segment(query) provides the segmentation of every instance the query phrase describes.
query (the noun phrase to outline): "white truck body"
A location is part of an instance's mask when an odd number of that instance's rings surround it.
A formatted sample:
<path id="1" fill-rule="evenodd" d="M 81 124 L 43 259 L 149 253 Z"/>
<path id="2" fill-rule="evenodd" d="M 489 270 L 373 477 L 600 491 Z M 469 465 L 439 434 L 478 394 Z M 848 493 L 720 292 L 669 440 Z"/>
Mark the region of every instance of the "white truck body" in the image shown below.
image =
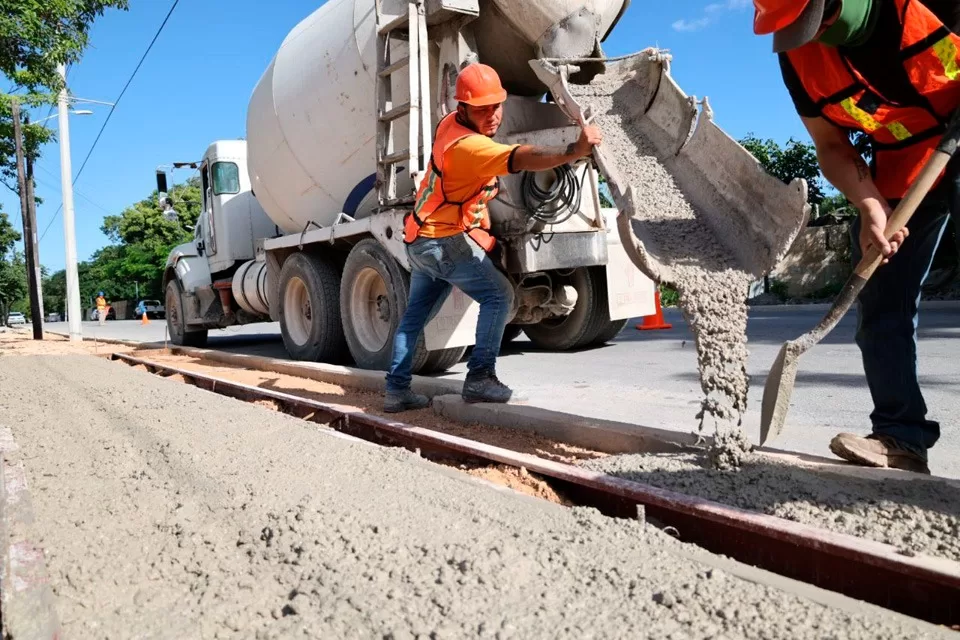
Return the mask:
<path id="1" fill-rule="evenodd" d="M 351 358 L 361 366 L 386 368 L 394 331 L 405 306 L 407 260 L 401 232 L 405 206 L 384 206 L 378 190 L 377 13 L 374 0 L 330 0 L 290 32 L 253 92 L 248 109 L 246 141 L 215 141 L 199 163 L 205 200 L 193 241 L 172 250 L 164 280 L 168 321 L 174 342 L 203 342 L 208 328 L 279 319 L 288 350 L 294 358 L 343 359 L 345 338 Z M 556 224 L 535 223 L 522 209 L 521 175 L 502 180 L 502 200 L 490 203 L 494 232 L 504 240 L 518 301 L 513 322 L 544 348 L 575 348 L 610 340 L 629 318 L 654 313 L 654 284 L 633 266 L 622 247 L 615 227 L 616 210 L 601 210 L 595 170 L 583 163 L 574 168 L 579 197 L 568 218 Z M 475 59 L 495 65 L 510 93 L 498 139 L 510 143 L 557 144 L 573 141 L 580 131 L 556 106 L 540 100 L 547 90 L 525 62 L 540 55 L 597 56 L 600 42 L 630 2 L 623 0 L 423 0 L 430 40 L 420 45 L 428 61 L 432 127 L 455 106 L 451 91 L 461 65 Z M 419 371 L 443 370 L 473 341 L 478 306 L 456 290 L 427 328 Z M 394 106 L 410 100 L 407 78 L 402 72 L 391 77 Z M 418 177 L 401 166 L 397 172 L 397 192 L 413 193 Z M 381 21 L 408 11 L 405 0 L 382 0 Z M 409 117 L 396 119 L 396 132 L 410 129 Z M 547 187 L 554 173 L 545 172 L 535 178 Z"/>

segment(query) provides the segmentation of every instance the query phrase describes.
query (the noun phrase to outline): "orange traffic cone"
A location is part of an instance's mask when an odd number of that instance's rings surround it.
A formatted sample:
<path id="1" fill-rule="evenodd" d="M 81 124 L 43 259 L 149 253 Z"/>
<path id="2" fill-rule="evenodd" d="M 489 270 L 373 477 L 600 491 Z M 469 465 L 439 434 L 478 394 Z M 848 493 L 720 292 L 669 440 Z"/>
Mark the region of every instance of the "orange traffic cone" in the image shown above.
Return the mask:
<path id="1" fill-rule="evenodd" d="M 655 290 L 655 298 L 656 310 L 655 315 L 645 316 L 641 324 L 636 325 L 636 329 L 644 331 L 649 330 L 672 329 L 672 324 L 666 323 L 662 310 L 660 294 L 659 290 Z"/>
<path id="2" fill-rule="evenodd" d="M 141 324 L 144 325 L 148 325 L 150 322 L 146 313 L 145 311 L 142 316 L 142 320 Z"/>

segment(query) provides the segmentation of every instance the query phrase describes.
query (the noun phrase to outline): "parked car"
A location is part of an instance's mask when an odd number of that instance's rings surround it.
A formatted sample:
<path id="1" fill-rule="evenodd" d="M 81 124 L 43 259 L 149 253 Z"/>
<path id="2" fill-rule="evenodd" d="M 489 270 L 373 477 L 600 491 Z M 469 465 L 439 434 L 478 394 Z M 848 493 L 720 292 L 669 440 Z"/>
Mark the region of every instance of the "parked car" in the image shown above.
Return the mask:
<path id="1" fill-rule="evenodd" d="M 26 319 L 23 313 L 19 312 L 9 312 L 7 319 L 7 324 L 12 326 L 13 325 L 17 325 L 26 324 Z"/>
<path id="2" fill-rule="evenodd" d="M 141 300 L 136 307 L 135 314 L 137 318 L 141 318 L 145 312 L 148 318 L 165 318 L 165 309 L 159 300 Z"/>

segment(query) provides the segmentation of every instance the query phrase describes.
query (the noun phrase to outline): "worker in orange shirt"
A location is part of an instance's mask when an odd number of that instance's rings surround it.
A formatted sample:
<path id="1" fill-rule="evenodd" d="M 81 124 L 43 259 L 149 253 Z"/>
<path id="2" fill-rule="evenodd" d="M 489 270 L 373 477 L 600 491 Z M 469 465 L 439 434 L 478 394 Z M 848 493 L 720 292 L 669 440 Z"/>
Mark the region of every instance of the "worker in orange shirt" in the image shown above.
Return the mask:
<path id="1" fill-rule="evenodd" d="M 883 254 L 884 264 L 869 281 L 858 297 L 857 340 L 874 405 L 869 436 L 841 432 L 830 442 L 831 452 L 846 460 L 861 465 L 929 473 L 928 452 L 940 438 L 940 423 L 929 419 L 917 372 L 917 332 L 921 286 L 926 279 L 950 216 L 960 215 L 960 179 L 955 162 L 915 211 L 909 226 L 887 240 L 885 230 L 889 216 L 931 157 L 952 114 L 960 107 L 960 2 L 956 0 L 755 0 L 754 32 L 773 35 L 774 50 L 778 53 L 782 76 L 799 115 L 813 141 L 824 176 L 860 211 L 853 229 L 854 264 L 873 246 Z M 851 131 L 860 131 L 869 138 L 874 156 L 869 166 L 848 138 Z"/>
<path id="2" fill-rule="evenodd" d="M 430 162 L 413 210 L 405 219 L 404 239 L 411 268 L 410 297 L 395 337 L 392 363 L 387 378 L 385 412 L 396 412 L 428 406 L 429 399 L 410 390 L 411 370 L 416 344 L 427 322 L 440 308 L 454 285 L 480 304 L 477 332 L 462 393 L 464 401 L 504 403 L 522 399 L 497 378 L 495 368 L 504 330 L 511 316 L 514 294 L 512 284 L 502 271 L 502 248 L 490 232 L 490 219 L 487 204 L 498 193 L 498 176 L 521 172 L 548 170 L 589 155 L 602 138 L 598 127 L 585 126 L 577 142 L 558 148 L 500 144 L 492 140 L 501 125 L 506 93 L 494 68 L 475 62 L 461 70 L 456 83 L 457 110 L 444 118 L 437 128 Z"/>
<path id="3" fill-rule="evenodd" d="M 100 291 L 95 301 L 99 323 L 102 327 L 106 323 L 108 311 L 108 304 L 104 296 L 104 292 Z"/>

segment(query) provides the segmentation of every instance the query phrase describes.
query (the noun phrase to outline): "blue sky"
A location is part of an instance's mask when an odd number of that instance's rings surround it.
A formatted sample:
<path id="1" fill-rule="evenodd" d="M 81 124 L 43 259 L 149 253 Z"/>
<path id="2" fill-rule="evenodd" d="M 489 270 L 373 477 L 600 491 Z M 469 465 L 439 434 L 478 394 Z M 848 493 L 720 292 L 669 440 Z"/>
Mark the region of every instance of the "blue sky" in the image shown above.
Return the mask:
<path id="1" fill-rule="evenodd" d="M 154 169 L 161 164 L 199 159 L 210 141 L 245 137 L 245 113 L 252 90 L 288 31 L 322 4 L 319 0 L 272 0 L 267 10 L 264 0 L 182 0 L 119 106 L 75 188 L 78 258 L 84 260 L 108 241 L 99 230 L 105 215 L 117 213 L 155 189 Z M 752 4 L 749 0 L 660 0 L 635 0 L 605 46 L 608 55 L 627 54 L 653 45 L 668 49 L 674 54 L 673 75 L 686 93 L 710 98 L 718 123 L 737 139 L 749 132 L 785 142 L 790 136 L 807 139 L 781 81 L 769 37 L 760 38 L 751 34 Z M 131 0 L 129 12 L 109 12 L 95 24 L 86 57 L 69 71 L 69 85 L 74 96 L 113 102 L 169 9 L 169 0 Z M 37 208 L 40 232 L 50 226 L 40 245 L 41 262 L 53 271 L 64 267 L 62 216 L 53 217 L 60 203 L 59 152 L 55 144 L 47 147 L 37 169 L 37 193 L 46 202 Z M 76 174 L 110 108 L 94 106 L 94 115 L 71 117 L 72 170 Z M 1 186 L 0 204 L 20 228 L 20 217 L 16 197 Z M 33 113 L 34 120 L 47 115 L 46 109 Z M 178 181 L 188 177 L 184 171 L 174 175 Z"/>

